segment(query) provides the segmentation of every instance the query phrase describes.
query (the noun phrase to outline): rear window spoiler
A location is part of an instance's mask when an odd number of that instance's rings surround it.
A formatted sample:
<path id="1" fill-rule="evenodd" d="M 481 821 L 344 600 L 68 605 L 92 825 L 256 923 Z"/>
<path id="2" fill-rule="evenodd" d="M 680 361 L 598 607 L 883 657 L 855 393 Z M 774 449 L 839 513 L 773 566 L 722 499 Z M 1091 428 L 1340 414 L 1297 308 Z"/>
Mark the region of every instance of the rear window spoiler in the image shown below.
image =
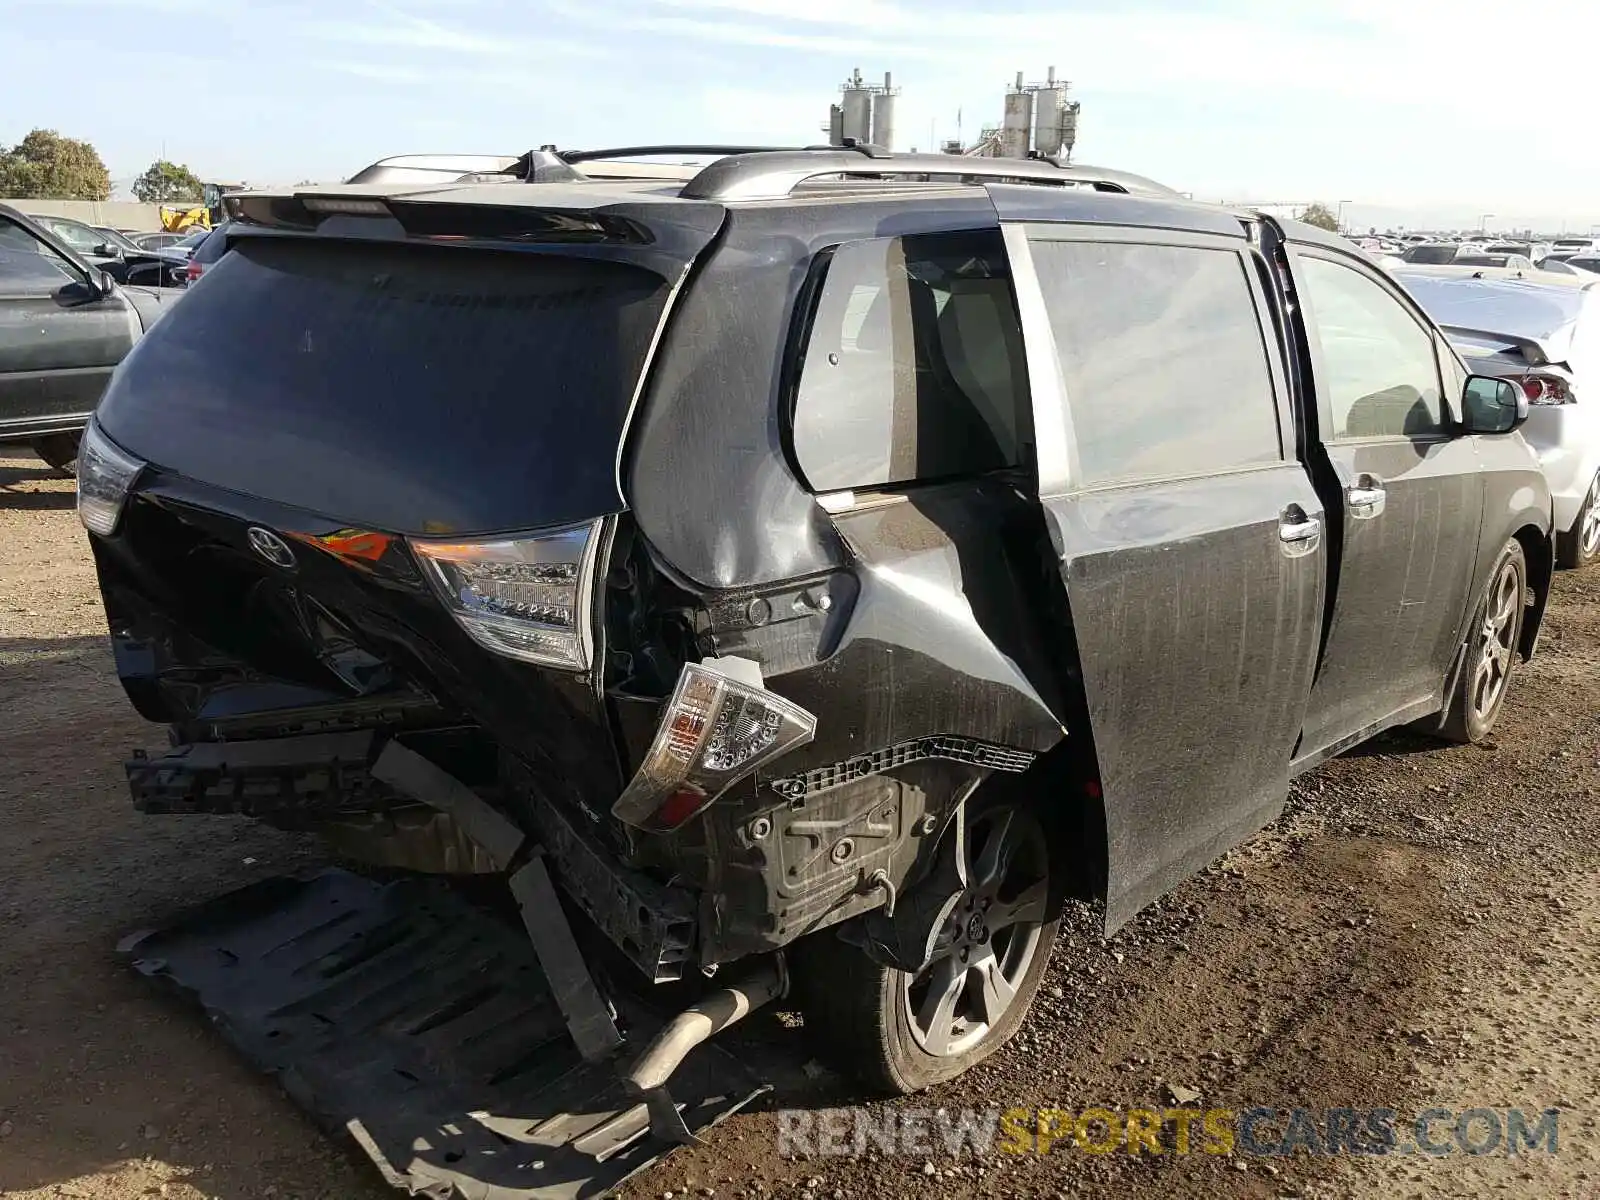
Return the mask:
<path id="1" fill-rule="evenodd" d="M 1531 366 L 1551 365 L 1553 361 L 1546 344 L 1537 339 L 1496 331 L 1488 331 L 1453 325 L 1442 325 L 1441 328 L 1450 339 L 1460 338 L 1497 345 L 1518 351 Z"/>

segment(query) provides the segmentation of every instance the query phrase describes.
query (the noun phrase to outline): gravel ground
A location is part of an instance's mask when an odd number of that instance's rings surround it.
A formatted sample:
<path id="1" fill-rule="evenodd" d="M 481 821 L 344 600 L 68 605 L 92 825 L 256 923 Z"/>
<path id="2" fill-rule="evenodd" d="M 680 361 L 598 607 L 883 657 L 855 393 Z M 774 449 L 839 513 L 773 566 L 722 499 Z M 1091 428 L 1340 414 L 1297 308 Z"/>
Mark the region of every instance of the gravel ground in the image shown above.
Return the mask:
<path id="1" fill-rule="evenodd" d="M 1175 1093 L 1199 1108 L 1388 1107 L 1410 1115 L 1431 1107 L 1561 1108 L 1559 1154 L 1411 1157 L 1096 1156 L 1069 1147 L 1044 1157 L 789 1160 L 778 1156 L 776 1107 L 822 1108 L 869 1102 L 811 1062 L 792 1017 L 762 1013 L 738 1037 L 745 1052 L 774 1067 L 777 1094 L 635 1182 L 631 1196 L 1210 1196 L 1275 1197 L 1600 1197 L 1600 1041 L 1594 1000 L 1600 980 L 1600 571 L 1559 576 L 1539 658 L 1521 670 L 1492 743 L 1456 749 L 1397 735 L 1338 759 L 1298 783 L 1285 816 L 1212 870 L 1179 888 L 1107 944 L 1081 922 L 1063 939 L 1026 1032 L 980 1070 L 899 1107 L 1164 1107 Z M 119 762 L 128 748 L 163 741 L 129 709 L 113 673 L 86 543 L 73 515 L 71 486 L 29 458 L 0 458 L 0 818 L 0 1193 L 8 1197 L 373 1197 L 390 1195 L 365 1163 L 322 1138 L 279 1092 L 231 1055 L 196 1016 L 132 975 L 112 953 L 117 938 L 220 890 L 317 861 L 315 844 L 227 820 L 137 818 L 127 805 Z"/>

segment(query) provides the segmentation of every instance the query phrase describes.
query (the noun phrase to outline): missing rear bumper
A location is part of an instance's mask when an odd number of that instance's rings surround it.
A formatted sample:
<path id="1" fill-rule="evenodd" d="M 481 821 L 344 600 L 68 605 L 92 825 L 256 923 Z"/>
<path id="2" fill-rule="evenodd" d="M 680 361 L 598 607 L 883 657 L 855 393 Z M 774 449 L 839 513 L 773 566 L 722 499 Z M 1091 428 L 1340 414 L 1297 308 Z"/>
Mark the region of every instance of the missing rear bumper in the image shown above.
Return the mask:
<path id="1" fill-rule="evenodd" d="M 168 927 L 124 943 L 142 974 L 166 980 L 201 1003 L 226 1038 L 258 1067 L 277 1076 L 291 1096 L 327 1129 L 352 1136 L 393 1186 L 428 1196 L 551 1200 L 602 1195 L 663 1155 L 677 1138 L 612 1061 L 583 1061 L 529 939 L 511 923 L 464 900 L 438 879 L 415 879 L 384 885 L 338 870 L 303 880 L 276 878 L 196 908 Z M 732 1055 L 714 1045 L 697 1045 L 671 1075 L 672 1107 L 692 1137 L 746 1105 L 765 1089 Z M 615 1026 L 632 1047 L 650 1045 L 666 1024 L 659 1013 L 619 996 Z"/>

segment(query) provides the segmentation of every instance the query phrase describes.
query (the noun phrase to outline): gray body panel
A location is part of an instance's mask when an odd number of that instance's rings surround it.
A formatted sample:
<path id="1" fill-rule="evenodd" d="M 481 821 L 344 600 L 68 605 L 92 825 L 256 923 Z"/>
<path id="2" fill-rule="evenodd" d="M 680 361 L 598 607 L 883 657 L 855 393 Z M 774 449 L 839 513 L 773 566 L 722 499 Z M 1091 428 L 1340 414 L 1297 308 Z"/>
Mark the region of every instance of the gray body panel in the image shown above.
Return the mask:
<path id="1" fill-rule="evenodd" d="M 1277 815 L 1287 794 L 1290 757 L 1299 734 L 1317 653 L 1327 577 L 1327 554 L 1321 539 L 1289 543 L 1281 535 L 1285 524 L 1322 520 L 1322 504 L 1304 467 L 1293 457 L 1285 362 L 1264 344 L 1285 458 L 1257 468 L 1112 486 L 1084 486 L 1047 299 L 1032 268 L 1034 239 L 1140 240 L 1240 254 L 1248 249 L 1237 218 L 1176 232 L 1007 226 L 1028 351 L 1042 502 L 1066 598 L 1099 774 L 1106 842 L 1105 921 L 1112 928 Z M 1035 205 L 1012 209 L 1034 217 Z"/>
<path id="2" fill-rule="evenodd" d="M 81 275 L 79 282 L 0 282 L 0 440 L 16 440 L 82 428 L 103 392 L 113 370 L 140 335 L 143 325 L 132 301 L 120 288 L 92 292 L 87 283 L 93 276 L 91 269 L 60 241 L 16 211 L 0 207 L 0 219 L 41 243 Z"/>
<path id="3" fill-rule="evenodd" d="M 1356 736 L 1437 709 L 1465 618 L 1475 572 L 1483 502 L 1483 487 L 1473 438 L 1442 439 L 1429 442 L 1386 441 L 1326 447 L 1342 488 L 1353 488 L 1362 477 L 1381 482 L 1388 499 L 1380 515 L 1364 519 L 1343 513 L 1338 583 L 1326 645 L 1308 705 L 1301 757 L 1314 757 L 1345 746 Z"/>
<path id="4" fill-rule="evenodd" d="M 1318 337 L 1301 321 L 1298 328 L 1313 369 L 1306 424 L 1314 436 L 1336 545 L 1336 573 L 1323 649 L 1294 770 L 1301 771 L 1381 730 L 1437 712 L 1442 707 L 1469 620 L 1494 559 L 1510 536 L 1523 526 L 1549 531 L 1548 491 L 1521 437 L 1465 435 L 1455 424 L 1467 372 L 1444 338 L 1433 332 L 1446 428 L 1428 435 L 1339 440 L 1329 436 L 1327 378 Z M 1425 329 L 1433 327 L 1421 308 L 1396 284 L 1361 258 L 1319 240 L 1309 253 L 1356 270 L 1402 305 Z M 1346 502 L 1360 488 L 1381 490 L 1385 501 L 1374 515 Z M 1304 295 L 1305 279 L 1298 251 L 1287 260 L 1298 293 Z M 1537 490 L 1544 508 L 1528 494 L 1512 505 L 1504 491 Z M 1507 509 L 1534 510 L 1531 521 Z M 1498 495 L 1493 509 L 1487 504 L 1491 485 Z"/>
<path id="5" fill-rule="evenodd" d="M 1298 463 L 1277 468 L 1175 483 L 1044 498 L 1068 594 L 1104 796 L 1107 851 L 1106 922 L 1113 929 L 1153 899 L 1277 816 L 1287 793 L 1290 756 L 1300 729 L 1317 648 L 1326 574 L 1324 552 L 1289 558 L 1279 538 L 1281 512 L 1296 503 L 1314 520 L 1322 515 L 1317 495 Z"/>

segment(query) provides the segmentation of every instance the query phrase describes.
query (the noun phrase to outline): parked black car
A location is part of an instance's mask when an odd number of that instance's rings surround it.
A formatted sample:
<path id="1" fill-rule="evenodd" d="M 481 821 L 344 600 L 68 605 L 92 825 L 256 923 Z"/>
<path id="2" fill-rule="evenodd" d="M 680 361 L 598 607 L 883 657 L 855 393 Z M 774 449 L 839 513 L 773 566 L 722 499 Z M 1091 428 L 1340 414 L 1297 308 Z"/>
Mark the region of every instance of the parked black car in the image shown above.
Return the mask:
<path id="1" fill-rule="evenodd" d="M 70 247 L 87 262 L 104 271 L 117 283 L 145 287 L 181 286 L 185 281 L 184 272 L 187 256 L 179 251 L 142 247 L 124 235 L 70 218 L 36 214 L 31 218 Z"/>
<path id="2" fill-rule="evenodd" d="M 118 286 L 106 273 L 79 258 L 66 244 L 16 210 L 0 204 L 0 442 L 26 442 L 49 464 L 63 470 L 76 458 L 80 435 L 112 372 L 147 327 L 175 302 L 143 289 Z"/>
<path id="3" fill-rule="evenodd" d="M 1066 896 L 1099 905 L 1109 930 L 1277 816 L 1292 776 L 1385 729 L 1412 722 L 1453 741 L 1479 741 L 1495 724 L 1515 661 L 1533 652 L 1551 572 L 1551 496 L 1518 429 L 1527 400 L 1504 380 L 1470 377 L 1437 328 L 1383 272 L 1338 237 L 1268 215 L 1189 202 L 1137 175 L 1041 162 L 891 155 L 869 148 L 728 155 L 681 183 L 587 182 L 551 151 L 513 167 L 530 181 L 319 189 L 235 198 L 229 250 L 119 371 L 85 442 L 80 488 L 123 684 L 141 714 L 172 727 L 174 749 L 128 764 L 136 803 L 150 812 L 237 812 L 329 833 L 345 851 L 392 864 L 548 871 L 647 983 L 687 979 L 743 961 L 746 998 L 794 986 L 821 1049 L 874 1086 L 907 1092 L 959 1074 L 1012 1036 L 1034 999 Z M 537 863 L 483 835 L 509 826 L 543 848 Z M 578 995 L 597 985 L 568 958 L 544 964 Z"/>

